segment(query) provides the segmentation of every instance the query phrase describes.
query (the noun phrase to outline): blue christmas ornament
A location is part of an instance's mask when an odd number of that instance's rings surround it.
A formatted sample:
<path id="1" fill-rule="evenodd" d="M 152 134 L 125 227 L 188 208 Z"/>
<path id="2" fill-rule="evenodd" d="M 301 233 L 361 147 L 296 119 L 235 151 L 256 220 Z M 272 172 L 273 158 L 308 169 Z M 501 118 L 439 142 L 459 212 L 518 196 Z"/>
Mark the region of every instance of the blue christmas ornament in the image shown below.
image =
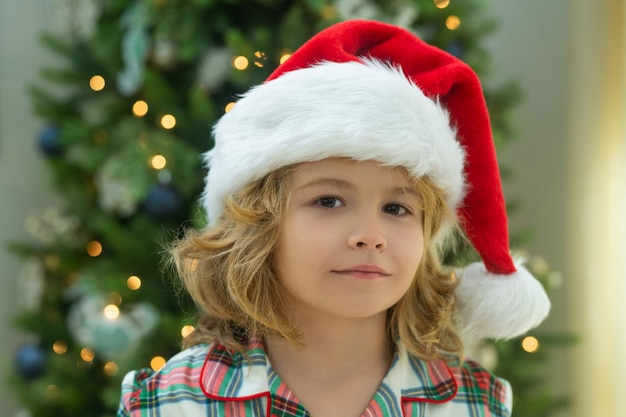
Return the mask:
<path id="1" fill-rule="evenodd" d="M 45 154 L 49 156 L 57 156 L 63 153 L 64 149 L 60 141 L 59 136 L 59 128 L 54 125 L 48 125 L 41 130 L 38 137 L 38 144 L 41 151 Z"/>
<path id="2" fill-rule="evenodd" d="M 461 59 L 464 53 L 465 52 L 463 47 L 460 43 L 455 41 L 450 44 L 446 49 L 449 53 L 458 58 Z"/>
<path id="3" fill-rule="evenodd" d="M 16 366 L 19 373 L 22 377 L 30 379 L 35 378 L 43 373 L 45 367 L 46 355 L 40 346 L 28 344 L 19 348 L 16 354 Z"/>
<path id="4" fill-rule="evenodd" d="M 168 185 L 164 184 L 156 184 L 149 191 L 144 204 L 145 211 L 152 217 L 163 220 L 175 216 L 179 212 L 181 204 L 180 198 L 175 189 Z"/>

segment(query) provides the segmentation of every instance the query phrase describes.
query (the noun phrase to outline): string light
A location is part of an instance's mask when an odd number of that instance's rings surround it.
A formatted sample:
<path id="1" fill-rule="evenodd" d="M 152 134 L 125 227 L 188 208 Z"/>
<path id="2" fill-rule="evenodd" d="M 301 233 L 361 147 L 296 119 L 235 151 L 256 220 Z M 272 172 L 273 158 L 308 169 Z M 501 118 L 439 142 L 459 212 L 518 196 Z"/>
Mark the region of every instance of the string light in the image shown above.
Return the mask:
<path id="1" fill-rule="evenodd" d="M 291 56 L 292 55 L 291 52 L 287 51 L 283 51 L 281 54 L 279 62 L 282 64 L 288 60 Z"/>
<path id="2" fill-rule="evenodd" d="M 149 108 L 147 103 L 146 102 L 142 100 L 137 100 L 133 105 L 132 110 L 133 114 L 137 117 L 142 117 L 146 115 L 148 111 Z"/>
<path id="3" fill-rule="evenodd" d="M 182 337 L 185 338 L 188 336 L 195 330 L 193 326 L 189 325 L 186 325 L 182 327 L 181 332 Z"/>
<path id="4" fill-rule="evenodd" d="M 445 23 L 446 27 L 450 30 L 456 30 L 461 25 L 461 21 L 459 17 L 455 15 L 452 15 L 448 16 Z"/>
<path id="5" fill-rule="evenodd" d="M 122 300 L 121 296 L 119 293 L 115 292 L 110 292 L 107 298 L 110 304 L 113 304 L 118 306 L 121 304 Z"/>
<path id="6" fill-rule="evenodd" d="M 539 343 L 538 339 L 532 336 L 528 336 L 523 339 L 521 343 L 523 350 L 529 353 L 533 353 L 537 351 L 539 348 Z"/>
<path id="7" fill-rule="evenodd" d="M 244 56 L 235 56 L 230 64 L 236 69 L 241 71 L 244 70 L 248 67 L 249 63 L 248 59 Z"/>
<path id="8" fill-rule="evenodd" d="M 87 244 L 86 249 L 87 253 L 91 256 L 96 257 L 102 254 L 103 248 L 100 242 L 96 241 L 92 241 Z"/>
<path id="9" fill-rule="evenodd" d="M 165 129 L 172 129 L 176 124 L 176 119 L 173 115 L 169 114 L 163 115 L 160 121 L 161 126 Z"/>
<path id="10" fill-rule="evenodd" d="M 67 286 L 71 286 L 76 284 L 80 279 L 80 277 L 78 273 L 74 272 L 70 273 L 65 277 L 65 283 Z"/>
<path id="11" fill-rule="evenodd" d="M 166 158 L 162 155 L 155 155 L 150 159 L 150 164 L 154 169 L 159 170 L 160 170 L 166 167 L 167 162 Z"/>
<path id="12" fill-rule="evenodd" d="M 118 365 L 114 362 L 107 362 L 103 367 L 105 374 L 109 376 L 113 376 L 117 374 L 119 370 L 119 369 Z"/>
<path id="13" fill-rule="evenodd" d="M 236 103 L 234 102 L 229 102 L 225 107 L 225 112 L 227 113 L 231 111 L 234 107 Z"/>
<path id="14" fill-rule="evenodd" d="M 449 6 L 450 2 L 450 0 L 434 0 L 434 3 L 437 8 L 442 9 L 443 9 Z"/>
<path id="15" fill-rule="evenodd" d="M 67 343 L 59 340 L 59 341 L 54 342 L 53 346 L 52 348 L 55 353 L 59 355 L 62 355 L 66 353 L 68 349 Z"/>
<path id="16" fill-rule="evenodd" d="M 56 270 L 60 265 L 60 258 L 56 255 L 46 255 L 44 258 L 44 263 L 45 267 L 49 270 Z"/>
<path id="17" fill-rule="evenodd" d="M 57 399 L 58 398 L 60 394 L 60 390 L 58 386 L 56 385 L 48 385 L 45 389 L 45 395 L 48 399 L 53 400 Z"/>
<path id="18" fill-rule="evenodd" d="M 95 357 L 95 352 L 90 348 L 86 347 L 82 349 L 80 353 L 81 359 L 85 362 L 89 363 L 93 362 L 93 361 Z"/>
<path id="19" fill-rule="evenodd" d="M 134 291 L 139 289 L 141 287 L 142 283 L 141 279 L 137 276 L 130 276 L 127 280 L 127 284 L 128 288 Z"/>
<path id="20" fill-rule="evenodd" d="M 333 18 L 336 14 L 336 10 L 334 6 L 330 5 L 326 5 L 324 6 L 323 6 L 320 12 L 320 15 L 325 19 L 329 19 Z"/>
<path id="21" fill-rule="evenodd" d="M 163 357 L 159 356 L 154 356 L 156 357 L 153 357 L 150 363 L 151 368 L 156 371 L 160 370 L 161 369 L 165 366 L 166 361 Z"/>
<path id="22" fill-rule="evenodd" d="M 113 304 L 108 304 L 103 310 L 103 314 L 106 318 L 110 320 L 114 320 L 118 318 L 120 314 L 120 312 L 119 307 Z"/>
<path id="23" fill-rule="evenodd" d="M 95 76 L 92 76 L 89 82 L 89 84 L 92 90 L 96 91 L 100 91 L 104 89 L 105 85 L 105 80 L 102 76 L 98 75 L 93 75 Z"/>
<path id="24" fill-rule="evenodd" d="M 268 60 L 267 59 L 265 52 L 260 51 L 256 51 L 254 54 L 254 55 L 256 59 L 254 62 L 254 65 L 258 67 L 263 67 L 264 65 L 262 61 Z"/>

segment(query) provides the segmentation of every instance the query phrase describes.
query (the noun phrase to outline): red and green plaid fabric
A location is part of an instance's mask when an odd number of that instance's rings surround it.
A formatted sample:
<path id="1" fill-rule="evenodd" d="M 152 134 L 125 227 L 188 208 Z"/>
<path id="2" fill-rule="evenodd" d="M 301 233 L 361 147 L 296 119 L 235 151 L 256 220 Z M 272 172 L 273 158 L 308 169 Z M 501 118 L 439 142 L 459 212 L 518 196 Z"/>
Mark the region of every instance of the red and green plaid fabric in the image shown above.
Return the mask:
<path id="1" fill-rule="evenodd" d="M 291 390 L 284 384 L 269 362 L 261 341 L 255 340 L 250 344 L 247 356 L 231 351 L 218 344 L 197 346 L 186 350 L 169 360 L 161 371 L 142 370 L 129 373 L 124 379 L 118 417 L 196 417 L 200 416 L 257 417 L 309 417 L 308 413 Z M 451 368 L 442 362 L 426 362 L 408 355 L 403 345 L 399 344 L 392 365 L 369 405 L 363 413 L 363 417 L 510 417 L 511 397 L 508 383 L 497 378 L 479 365 L 469 360 L 460 367 Z"/>

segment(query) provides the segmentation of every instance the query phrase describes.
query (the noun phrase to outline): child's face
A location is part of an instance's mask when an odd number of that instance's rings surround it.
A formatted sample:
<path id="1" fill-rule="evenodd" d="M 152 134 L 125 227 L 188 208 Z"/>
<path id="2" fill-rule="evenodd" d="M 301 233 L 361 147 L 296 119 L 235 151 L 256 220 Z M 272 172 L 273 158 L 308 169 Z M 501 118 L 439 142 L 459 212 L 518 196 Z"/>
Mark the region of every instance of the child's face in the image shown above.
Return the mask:
<path id="1" fill-rule="evenodd" d="M 292 179 L 292 195 L 285 214 L 284 222 L 276 253 L 276 264 L 279 277 L 291 296 L 291 314 L 300 313 L 316 317 L 321 314 L 339 317 L 362 318 L 382 314 L 400 300 L 407 291 L 416 273 L 423 251 L 423 233 L 421 204 L 409 179 L 401 170 L 382 166 L 373 161 L 359 162 L 344 158 L 332 158 L 317 162 L 303 163 L 296 167 Z"/>

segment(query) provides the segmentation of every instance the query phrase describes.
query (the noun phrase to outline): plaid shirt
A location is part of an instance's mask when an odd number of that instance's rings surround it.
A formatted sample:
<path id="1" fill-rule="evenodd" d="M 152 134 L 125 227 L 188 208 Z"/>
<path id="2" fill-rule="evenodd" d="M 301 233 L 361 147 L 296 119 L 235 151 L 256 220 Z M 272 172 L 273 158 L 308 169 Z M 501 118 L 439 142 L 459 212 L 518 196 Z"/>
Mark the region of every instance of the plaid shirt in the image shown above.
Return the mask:
<path id="1" fill-rule="evenodd" d="M 117 417 L 197 417 L 201 416 L 256 417 L 309 417 L 308 413 L 270 365 L 262 344 L 256 340 L 249 347 L 249 359 L 218 344 L 197 346 L 187 349 L 170 359 L 163 369 L 157 372 L 147 369 L 130 372 L 122 381 L 122 395 Z M 362 417 L 510 417 L 512 400 L 509 384 L 493 375 L 476 363 L 468 360 L 460 367 L 451 368 L 441 361 L 427 362 L 409 355 L 400 343 L 388 372 Z"/>

